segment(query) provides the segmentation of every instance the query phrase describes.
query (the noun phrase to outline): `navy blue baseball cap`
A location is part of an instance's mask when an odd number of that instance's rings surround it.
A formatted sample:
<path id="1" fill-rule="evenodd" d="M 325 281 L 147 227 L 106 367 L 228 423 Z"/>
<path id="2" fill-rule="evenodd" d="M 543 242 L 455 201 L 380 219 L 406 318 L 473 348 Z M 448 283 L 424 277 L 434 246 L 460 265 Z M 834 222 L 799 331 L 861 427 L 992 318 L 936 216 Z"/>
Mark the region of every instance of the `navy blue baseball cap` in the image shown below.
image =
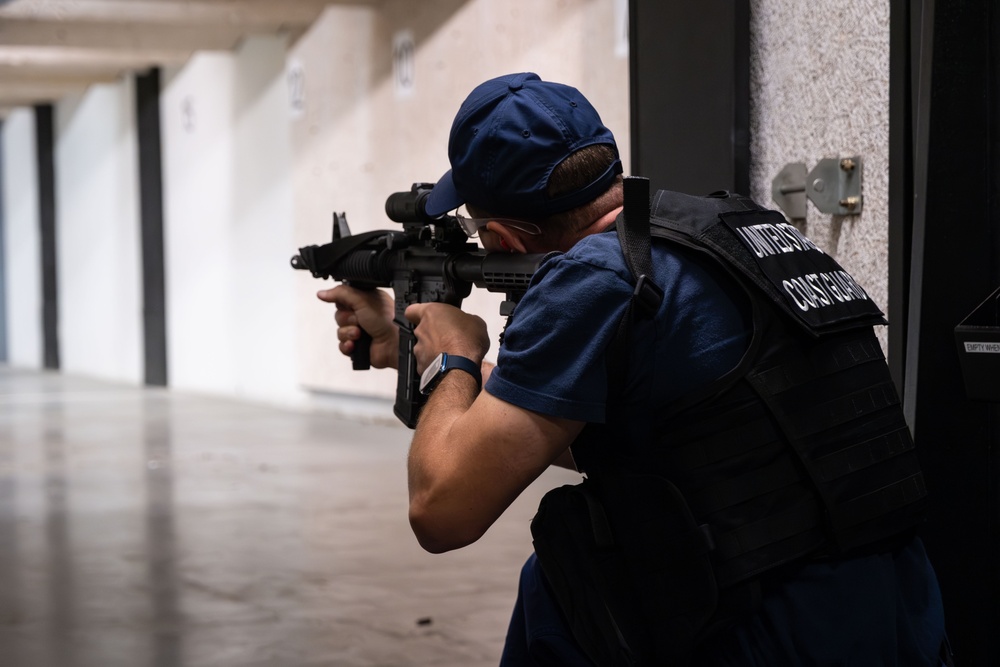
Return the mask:
<path id="1" fill-rule="evenodd" d="M 426 202 L 425 213 L 436 217 L 468 203 L 496 215 L 533 219 L 569 210 L 593 200 L 607 189 L 623 169 L 618 159 L 601 175 L 582 189 L 552 198 L 546 194 L 549 177 L 556 166 L 577 150 L 594 144 L 606 144 L 618 152 L 613 134 L 602 122 L 597 111 L 578 90 L 568 85 L 543 81 L 535 73 L 517 73 L 492 79 L 476 87 L 462 104 L 451 129 L 448 152 L 452 168 L 435 185 Z"/>

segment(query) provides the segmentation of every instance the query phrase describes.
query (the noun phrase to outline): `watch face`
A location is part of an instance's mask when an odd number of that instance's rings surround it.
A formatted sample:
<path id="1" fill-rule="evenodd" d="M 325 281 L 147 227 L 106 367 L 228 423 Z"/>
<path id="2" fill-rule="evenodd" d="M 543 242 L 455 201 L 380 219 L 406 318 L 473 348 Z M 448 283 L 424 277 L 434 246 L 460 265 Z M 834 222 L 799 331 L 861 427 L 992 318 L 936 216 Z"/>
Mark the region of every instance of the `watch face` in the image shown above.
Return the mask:
<path id="1" fill-rule="evenodd" d="M 425 394 L 430 392 L 434 385 L 434 380 L 439 376 L 443 369 L 443 364 L 446 353 L 440 353 L 435 359 L 425 370 L 421 375 L 420 388 L 421 393 Z"/>

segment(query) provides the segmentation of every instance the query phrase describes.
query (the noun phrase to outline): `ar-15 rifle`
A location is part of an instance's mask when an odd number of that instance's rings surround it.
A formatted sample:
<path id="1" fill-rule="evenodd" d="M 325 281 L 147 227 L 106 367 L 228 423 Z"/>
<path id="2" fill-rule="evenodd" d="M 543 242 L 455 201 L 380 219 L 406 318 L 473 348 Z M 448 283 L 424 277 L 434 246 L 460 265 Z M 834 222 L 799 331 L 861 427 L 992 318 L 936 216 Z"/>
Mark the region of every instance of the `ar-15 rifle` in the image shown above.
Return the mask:
<path id="1" fill-rule="evenodd" d="M 381 230 L 351 235 L 344 213 L 334 213 L 333 239 L 331 243 L 303 247 L 291 260 L 292 268 L 311 271 L 315 278 L 331 278 L 361 289 L 391 287 L 395 295 L 394 321 L 400 329 L 397 386 L 394 414 L 409 427 L 413 429 L 426 398 L 419 390 L 420 380 L 413 351 L 415 340 L 413 325 L 404 318 L 405 307 L 413 303 L 440 302 L 459 307 L 474 285 L 492 292 L 505 292 L 507 297 L 500 307 L 500 315 L 509 316 L 524 293 L 533 274 L 547 255 L 488 253 L 470 241 L 454 216 L 429 217 L 425 211 L 425 203 L 433 184 L 415 183 L 409 192 L 398 192 L 389 196 L 385 205 L 386 214 L 393 221 L 402 223 L 403 231 Z M 351 355 L 354 370 L 367 370 L 370 366 L 369 352 L 371 337 L 364 331 Z"/>

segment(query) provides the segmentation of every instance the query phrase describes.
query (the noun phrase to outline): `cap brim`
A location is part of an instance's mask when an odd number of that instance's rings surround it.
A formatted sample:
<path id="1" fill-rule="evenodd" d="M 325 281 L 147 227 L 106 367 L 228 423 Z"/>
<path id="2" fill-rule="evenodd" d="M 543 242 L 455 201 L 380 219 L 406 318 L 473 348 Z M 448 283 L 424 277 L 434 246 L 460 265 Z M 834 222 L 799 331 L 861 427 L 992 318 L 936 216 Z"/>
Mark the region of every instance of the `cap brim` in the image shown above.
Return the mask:
<path id="1" fill-rule="evenodd" d="M 459 195 L 455 187 L 451 169 L 441 177 L 433 188 L 425 203 L 425 212 L 428 216 L 437 217 L 455 209 L 465 203 L 464 198 Z"/>

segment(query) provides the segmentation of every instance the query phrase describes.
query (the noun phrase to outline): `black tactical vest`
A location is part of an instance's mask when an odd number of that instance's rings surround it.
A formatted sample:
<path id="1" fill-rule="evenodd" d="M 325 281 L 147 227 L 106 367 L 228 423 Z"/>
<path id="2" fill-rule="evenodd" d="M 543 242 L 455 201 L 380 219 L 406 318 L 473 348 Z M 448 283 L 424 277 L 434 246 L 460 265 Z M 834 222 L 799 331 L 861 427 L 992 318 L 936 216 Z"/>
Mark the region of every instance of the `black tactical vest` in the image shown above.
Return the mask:
<path id="1" fill-rule="evenodd" d="M 747 198 L 721 193 L 701 198 L 660 190 L 652 200 L 651 235 L 704 253 L 725 268 L 745 290 L 753 307 L 753 338 L 740 365 L 708 387 L 680 400 L 653 428 L 657 441 L 641 448 L 641 460 L 615 460 L 612 447 L 589 447 L 593 432 L 582 443 L 581 459 L 630 471 L 659 470 L 678 488 L 709 540 L 716 581 L 722 589 L 750 579 L 782 564 L 808 557 L 848 555 L 878 548 L 884 541 L 913 527 L 921 518 L 926 492 L 913 444 L 873 326 L 886 323 L 881 312 L 852 277 L 776 212 L 764 210 Z"/>

